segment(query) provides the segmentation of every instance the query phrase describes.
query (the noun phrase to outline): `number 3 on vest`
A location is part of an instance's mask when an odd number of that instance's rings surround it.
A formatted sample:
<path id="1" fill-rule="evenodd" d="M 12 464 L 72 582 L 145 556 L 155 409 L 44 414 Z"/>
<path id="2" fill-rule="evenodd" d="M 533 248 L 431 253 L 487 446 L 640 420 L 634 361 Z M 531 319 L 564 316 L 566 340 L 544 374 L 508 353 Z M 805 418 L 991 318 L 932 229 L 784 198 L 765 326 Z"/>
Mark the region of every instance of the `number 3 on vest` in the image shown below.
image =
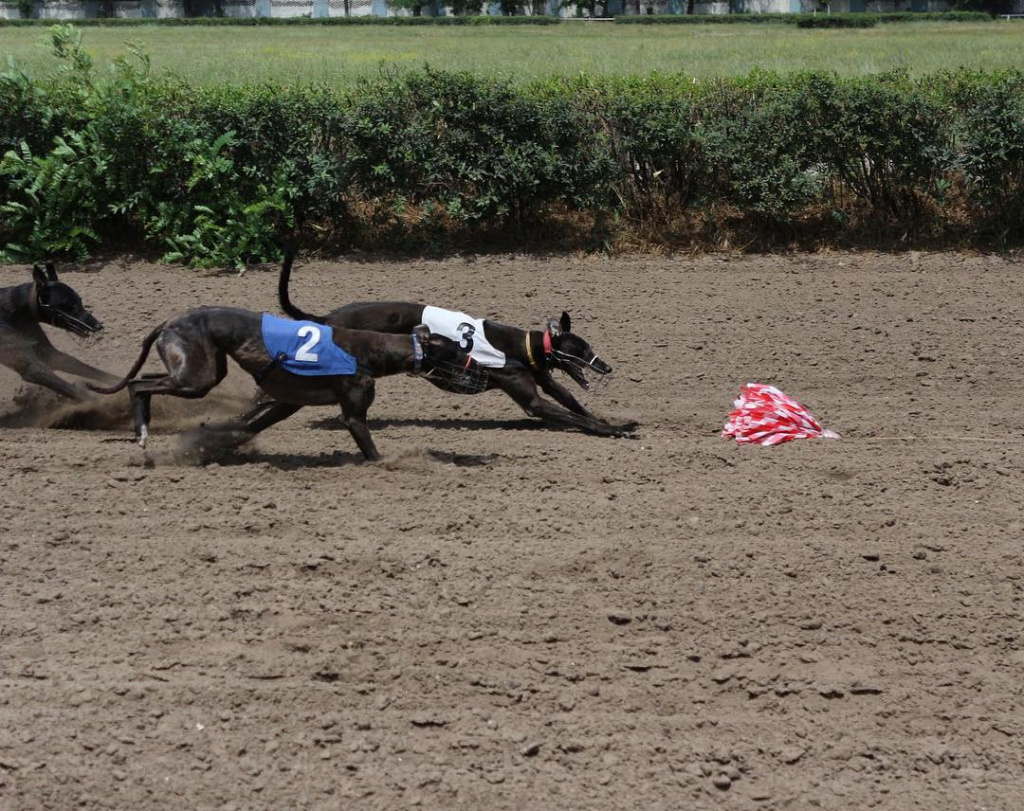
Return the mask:
<path id="1" fill-rule="evenodd" d="M 457 329 L 460 336 L 459 342 L 461 348 L 467 352 L 472 352 L 474 341 L 473 337 L 476 331 L 476 327 L 472 324 L 463 322 L 458 325 Z"/>

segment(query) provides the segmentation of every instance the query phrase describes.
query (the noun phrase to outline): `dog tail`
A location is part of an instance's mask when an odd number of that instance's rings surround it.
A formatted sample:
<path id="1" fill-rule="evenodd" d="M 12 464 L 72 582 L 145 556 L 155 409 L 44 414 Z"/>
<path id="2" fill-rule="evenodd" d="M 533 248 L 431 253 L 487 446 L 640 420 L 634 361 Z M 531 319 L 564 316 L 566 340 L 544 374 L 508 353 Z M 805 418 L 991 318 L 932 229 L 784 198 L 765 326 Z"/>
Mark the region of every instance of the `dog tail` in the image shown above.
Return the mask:
<path id="1" fill-rule="evenodd" d="M 291 302 L 288 288 L 295 251 L 293 247 L 287 247 L 279 278 L 278 292 L 281 309 L 289 316 L 296 320 L 312 321 L 321 324 L 325 323 L 325 318 L 307 313 L 298 308 Z"/>
<path id="2" fill-rule="evenodd" d="M 139 356 L 124 378 L 117 383 L 109 387 L 100 387 L 88 382 L 84 384 L 91 390 L 101 394 L 112 394 L 121 390 L 136 376 L 146 360 L 153 344 L 169 322 L 165 321 L 155 328 L 143 341 L 141 351 Z"/>

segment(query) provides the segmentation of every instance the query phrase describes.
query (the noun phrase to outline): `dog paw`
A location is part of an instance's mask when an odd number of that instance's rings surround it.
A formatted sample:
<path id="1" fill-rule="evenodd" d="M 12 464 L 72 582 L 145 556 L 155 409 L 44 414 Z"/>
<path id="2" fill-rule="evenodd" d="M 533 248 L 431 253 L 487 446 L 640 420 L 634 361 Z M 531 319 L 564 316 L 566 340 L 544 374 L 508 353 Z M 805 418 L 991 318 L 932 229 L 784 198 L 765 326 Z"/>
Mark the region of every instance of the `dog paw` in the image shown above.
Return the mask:
<path id="1" fill-rule="evenodd" d="M 638 421 L 631 420 L 613 424 L 618 436 L 626 436 L 635 432 L 639 425 Z"/>

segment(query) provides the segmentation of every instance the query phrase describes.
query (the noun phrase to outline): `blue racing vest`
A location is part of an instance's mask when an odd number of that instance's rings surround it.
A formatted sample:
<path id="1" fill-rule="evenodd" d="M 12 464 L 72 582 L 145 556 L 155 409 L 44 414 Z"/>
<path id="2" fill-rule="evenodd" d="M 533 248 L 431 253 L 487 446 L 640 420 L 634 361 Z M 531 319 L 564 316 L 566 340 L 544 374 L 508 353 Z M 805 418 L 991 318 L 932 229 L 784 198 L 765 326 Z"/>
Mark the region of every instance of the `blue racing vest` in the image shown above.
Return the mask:
<path id="1" fill-rule="evenodd" d="M 333 342 L 333 328 L 308 321 L 295 321 L 266 314 L 262 315 L 262 333 L 265 346 L 271 357 L 277 360 L 277 365 L 291 373 L 306 376 L 329 376 L 354 375 L 357 371 L 357 360 Z"/>

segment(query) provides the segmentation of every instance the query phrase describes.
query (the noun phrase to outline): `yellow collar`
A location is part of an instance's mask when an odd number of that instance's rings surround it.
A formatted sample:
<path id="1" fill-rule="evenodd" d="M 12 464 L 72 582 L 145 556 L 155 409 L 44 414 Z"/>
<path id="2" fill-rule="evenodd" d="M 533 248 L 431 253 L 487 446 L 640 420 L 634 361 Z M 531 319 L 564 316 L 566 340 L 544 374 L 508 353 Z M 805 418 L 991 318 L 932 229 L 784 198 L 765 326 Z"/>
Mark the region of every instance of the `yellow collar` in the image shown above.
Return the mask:
<path id="1" fill-rule="evenodd" d="M 531 340 L 530 341 L 531 336 L 529 330 L 526 333 L 526 346 L 527 356 L 531 366 L 536 370 L 540 371 L 540 368 L 536 362 L 532 353 Z"/>

